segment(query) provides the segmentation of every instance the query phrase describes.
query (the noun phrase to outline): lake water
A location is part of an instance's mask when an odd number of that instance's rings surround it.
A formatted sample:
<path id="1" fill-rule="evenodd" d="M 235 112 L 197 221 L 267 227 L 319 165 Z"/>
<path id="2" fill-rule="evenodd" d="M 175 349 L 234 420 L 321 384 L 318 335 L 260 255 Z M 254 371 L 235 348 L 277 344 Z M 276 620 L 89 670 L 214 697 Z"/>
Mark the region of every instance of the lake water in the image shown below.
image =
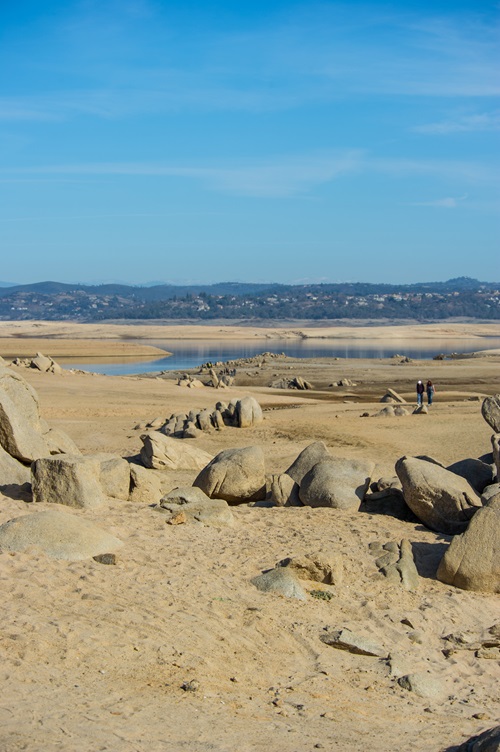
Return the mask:
<path id="1" fill-rule="evenodd" d="M 264 352 L 283 353 L 294 358 L 321 358 L 328 357 L 351 358 L 386 358 L 399 354 L 416 359 L 432 359 L 436 354 L 458 352 L 472 352 L 484 349 L 500 348 L 500 338 L 462 339 L 416 340 L 411 343 L 407 339 L 403 340 L 379 341 L 338 339 L 318 340 L 239 340 L 229 341 L 207 340 L 174 340 L 150 341 L 146 343 L 174 354 L 164 358 L 144 359 L 127 359 L 72 361 L 65 359 L 64 364 L 67 368 L 75 368 L 110 375 L 129 375 L 156 372 L 164 370 L 184 370 L 196 368 L 207 361 L 215 362 L 254 356 Z"/>

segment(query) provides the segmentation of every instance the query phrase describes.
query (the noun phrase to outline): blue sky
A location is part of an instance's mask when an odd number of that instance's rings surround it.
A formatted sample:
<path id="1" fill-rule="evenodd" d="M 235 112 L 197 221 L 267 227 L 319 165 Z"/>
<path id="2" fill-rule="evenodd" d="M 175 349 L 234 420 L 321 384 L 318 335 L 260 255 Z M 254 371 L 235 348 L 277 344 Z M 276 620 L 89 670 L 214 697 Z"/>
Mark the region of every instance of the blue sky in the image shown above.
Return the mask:
<path id="1" fill-rule="evenodd" d="M 490 281 L 500 281 L 500 147 L 500 3 L 472 0 L 405 2 L 214 2 L 143 0 L 27 0 L 0 4 L 0 240 L 2 281 L 151 282 L 277 281 L 287 283 L 361 281 L 405 283 L 446 279 L 464 275 Z"/>

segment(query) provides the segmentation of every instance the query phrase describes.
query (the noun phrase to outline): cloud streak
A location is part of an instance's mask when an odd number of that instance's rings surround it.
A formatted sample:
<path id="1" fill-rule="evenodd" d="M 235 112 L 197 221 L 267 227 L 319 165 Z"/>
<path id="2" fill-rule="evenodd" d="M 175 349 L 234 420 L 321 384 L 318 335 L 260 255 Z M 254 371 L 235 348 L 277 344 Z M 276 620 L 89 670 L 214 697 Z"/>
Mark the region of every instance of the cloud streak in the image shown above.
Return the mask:
<path id="1" fill-rule="evenodd" d="M 178 165 L 160 162 L 106 162 L 65 164 L 14 168 L 0 170 L 0 180 L 4 182 L 26 179 L 82 179 L 95 177 L 152 178 L 167 178 L 199 181 L 209 191 L 259 198 L 281 198 L 306 195 L 322 185 L 338 180 L 347 175 L 363 175 L 378 173 L 397 179 L 413 176 L 427 176 L 444 180 L 460 181 L 468 184 L 493 183 L 498 179 L 498 171 L 494 166 L 471 161 L 421 160 L 398 158 L 380 158 L 372 156 L 362 150 L 353 149 L 335 152 L 326 152 L 241 161 L 239 165 Z M 447 198 L 439 200 L 446 203 L 432 203 L 450 208 L 452 201 L 462 201 L 465 197 L 458 199 Z"/>

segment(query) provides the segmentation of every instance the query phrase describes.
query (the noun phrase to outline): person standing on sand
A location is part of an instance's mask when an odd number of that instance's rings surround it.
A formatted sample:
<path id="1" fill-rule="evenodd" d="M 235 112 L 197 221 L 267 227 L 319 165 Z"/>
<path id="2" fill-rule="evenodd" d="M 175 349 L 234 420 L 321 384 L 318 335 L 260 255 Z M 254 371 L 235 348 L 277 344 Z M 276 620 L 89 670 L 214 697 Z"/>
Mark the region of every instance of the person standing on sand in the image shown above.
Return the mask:
<path id="1" fill-rule="evenodd" d="M 430 405 L 432 404 L 433 398 L 435 392 L 435 388 L 431 380 L 428 380 L 427 383 L 426 387 L 428 403 Z"/>
<path id="2" fill-rule="evenodd" d="M 422 405 L 423 401 L 423 396 L 425 389 L 423 383 L 420 379 L 417 383 L 416 387 L 417 397 L 417 403 L 418 405 Z"/>

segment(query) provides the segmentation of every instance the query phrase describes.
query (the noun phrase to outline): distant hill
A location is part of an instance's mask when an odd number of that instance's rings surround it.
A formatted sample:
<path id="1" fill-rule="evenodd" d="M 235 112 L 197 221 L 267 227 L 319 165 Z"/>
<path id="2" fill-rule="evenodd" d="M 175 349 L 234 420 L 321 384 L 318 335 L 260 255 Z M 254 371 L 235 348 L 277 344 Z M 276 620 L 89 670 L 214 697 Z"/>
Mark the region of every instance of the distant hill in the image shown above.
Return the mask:
<path id="1" fill-rule="evenodd" d="M 357 283 L 290 285 L 272 283 L 264 284 L 227 282 L 208 285 L 154 285 L 150 287 L 108 283 L 99 285 L 70 284 L 51 281 L 0 288 L 0 320 L 60 320 L 91 321 L 117 319 L 190 319 L 194 320 L 233 319 L 287 320 L 294 319 L 319 320 L 334 319 L 435 320 L 460 317 L 500 320 L 500 283 L 481 282 L 467 277 L 461 277 L 443 282 L 419 283 L 408 285 Z"/>

